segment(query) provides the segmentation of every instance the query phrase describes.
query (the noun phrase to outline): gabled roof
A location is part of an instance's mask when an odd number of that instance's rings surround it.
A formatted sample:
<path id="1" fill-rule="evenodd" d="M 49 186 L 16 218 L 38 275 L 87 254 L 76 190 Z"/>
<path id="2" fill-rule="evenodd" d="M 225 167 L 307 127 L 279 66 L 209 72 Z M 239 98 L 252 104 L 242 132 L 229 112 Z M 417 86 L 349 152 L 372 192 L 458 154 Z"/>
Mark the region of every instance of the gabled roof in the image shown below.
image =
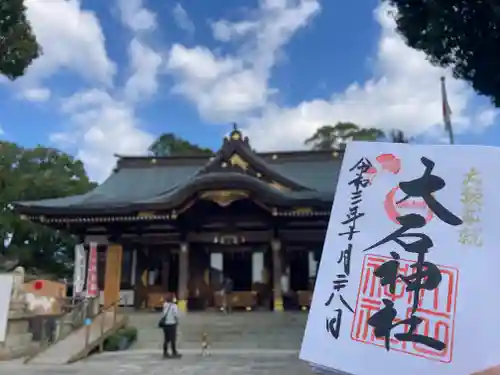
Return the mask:
<path id="1" fill-rule="evenodd" d="M 135 211 L 150 210 L 161 205 L 161 209 L 170 209 L 198 192 L 217 189 L 243 189 L 253 192 L 260 200 L 277 205 L 331 204 L 340 168 L 339 155 L 330 151 L 307 151 L 264 153 L 256 153 L 251 149 L 247 137 L 244 138 L 239 130 L 234 129 L 230 136 L 225 138 L 221 149 L 212 156 L 134 157 L 119 156 L 116 168 L 109 178 L 89 193 L 68 197 L 15 203 L 16 211 L 26 214 L 74 214 L 97 213 L 105 208 L 107 214 Z"/>

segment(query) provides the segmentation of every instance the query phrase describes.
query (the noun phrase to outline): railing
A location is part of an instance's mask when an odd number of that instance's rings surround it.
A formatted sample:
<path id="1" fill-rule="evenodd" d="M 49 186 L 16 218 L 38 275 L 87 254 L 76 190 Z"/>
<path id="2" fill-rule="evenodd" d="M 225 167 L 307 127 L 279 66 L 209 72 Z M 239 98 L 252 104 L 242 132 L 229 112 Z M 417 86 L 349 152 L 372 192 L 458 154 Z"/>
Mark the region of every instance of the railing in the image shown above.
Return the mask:
<path id="1" fill-rule="evenodd" d="M 103 338 L 105 330 L 106 314 L 112 309 L 113 313 L 112 318 L 112 322 L 111 327 L 115 326 L 117 319 L 117 313 L 120 300 L 119 298 L 107 306 L 100 307 L 98 313 L 95 317 L 100 317 L 100 337 L 101 339 L 99 343 L 99 352 L 103 351 L 104 342 Z M 91 331 L 91 324 L 87 324 L 85 330 L 86 328 L 85 337 L 85 351 L 90 350 L 89 344 Z"/>
<path id="2" fill-rule="evenodd" d="M 74 331 L 84 326 L 87 319 L 93 319 L 99 310 L 99 298 L 85 298 L 73 299 L 65 298 L 62 302 L 62 312 L 57 314 L 50 314 L 38 315 L 30 319 L 30 332 L 33 336 L 33 340 L 39 342 L 39 349 L 25 360 L 27 362 L 37 355 L 44 351 L 49 347 L 68 337 Z"/>

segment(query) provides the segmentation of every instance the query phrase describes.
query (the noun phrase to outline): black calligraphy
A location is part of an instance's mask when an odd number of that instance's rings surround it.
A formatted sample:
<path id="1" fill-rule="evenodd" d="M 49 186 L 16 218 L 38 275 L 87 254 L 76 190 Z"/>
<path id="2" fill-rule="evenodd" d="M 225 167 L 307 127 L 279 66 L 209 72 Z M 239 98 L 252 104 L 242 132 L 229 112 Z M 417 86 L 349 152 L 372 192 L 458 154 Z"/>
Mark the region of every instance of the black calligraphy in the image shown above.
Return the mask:
<path id="1" fill-rule="evenodd" d="M 399 275 L 400 257 L 396 251 L 389 252 L 392 258 L 378 267 L 375 271 L 375 276 L 379 278 L 382 286 L 388 285 L 390 292 L 394 294 L 397 280 L 401 280 L 406 286 L 406 291 L 413 293 L 413 302 L 410 317 L 394 323 L 397 313 L 393 302 L 387 299 L 383 299 L 384 307 L 369 318 L 368 325 L 374 328 L 375 337 L 384 339 L 386 349 L 390 350 L 390 335 L 393 329 L 402 325 L 409 327 L 407 332 L 397 333 L 393 336 L 400 341 L 408 341 L 422 344 L 437 350 L 445 350 L 445 344 L 439 340 L 415 333 L 422 320 L 416 314 L 422 290 L 434 290 L 438 287 L 442 280 L 441 272 L 437 266 L 425 259 L 426 255 L 434 246 L 432 239 L 427 235 L 418 231 L 426 225 L 426 219 L 419 214 L 411 213 L 397 218 L 400 227 L 393 232 L 364 251 L 370 250 L 390 242 L 394 242 L 406 252 L 418 255 L 416 262 L 410 265 L 412 272 L 409 276 Z M 406 195 L 399 203 L 411 197 L 419 197 L 423 199 L 431 211 L 442 221 L 453 226 L 461 225 L 463 221 L 441 204 L 432 194 L 444 188 L 446 184 L 442 178 L 432 174 L 435 163 L 424 156 L 421 160 L 425 168 L 424 174 L 419 178 L 398 184 L 400 188 Z"/>
<path id="2" fill-rule="evenodd" d="M 346 237 L 348 242 L 345 248 L 341 250 L 337 263 L 342 265 L 342 272 L 336 274 L 335 278 L 332 282 L 332 291 L 324 306 L 330 306 L 337 295 L 342 307 L 334 310 L 334 317 L 326 317 L 326 330 L 337 340 L 340 333 L 342 313 L 345 308 L 354 314 L 354 310 L 342 294 L 342 290 L 348 286 L 351 264 L 351 257 L 353 248 L 352 241 L 354 237 L 359 231 L 357 227 L 358 220 L 364 217 L 365 213 L 361 211 L 360 206 L 362 202 L 362 192 L 370 183 L 365 174 L 372 165 L 368 159 L 362 158 L 348 171 L 355 175 L 348 184 L 352 189 L 350 192 L 350 204 L 345 219 L 340 223 L 347 228 L 345 231 L 338 234 L 341 237 Z"/>

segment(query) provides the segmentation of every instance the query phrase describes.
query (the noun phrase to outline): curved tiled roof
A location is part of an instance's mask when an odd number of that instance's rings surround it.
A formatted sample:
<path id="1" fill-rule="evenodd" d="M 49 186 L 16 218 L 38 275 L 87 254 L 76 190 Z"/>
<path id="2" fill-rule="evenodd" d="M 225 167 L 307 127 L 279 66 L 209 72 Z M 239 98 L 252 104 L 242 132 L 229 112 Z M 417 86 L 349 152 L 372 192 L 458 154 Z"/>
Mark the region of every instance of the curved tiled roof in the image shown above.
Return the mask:
<path id="1" fill-rule="evenodd" d="M 303 204 L 314 202 L 331 205 L 340 169 L 340 159 L 329 152 L 310 152 L 256 153 L 250 149 L 247 139 L 242 137 L 240 132 L 236 130 L 225 141 L 221 149 L 211 158 L 205 156 L 169 157 L 120 157 L 115 170 L 105 181 L 93 190 L 83 195 L 26 202 L 15 202 L 15 208 L 22 213 L 46 213 L 59 212 L 67 214 L 78 214 L 86 212 L 94 212 L 104 209 L 108 212 L 129 211 L 135 209 L 151 209 L 156 204 L 161 203 L 162 207 L 173 206 L 200 190 L 215 189 L 244 188 L 256 193 L 260 199 L 278 205 Z M 250 166 L 245 170 L 236 165 L 227 165 L 230 158 L 237 153 Z M 281 184 L 284 189 L 277 189 L 269 185 L 271 181 Z"/>

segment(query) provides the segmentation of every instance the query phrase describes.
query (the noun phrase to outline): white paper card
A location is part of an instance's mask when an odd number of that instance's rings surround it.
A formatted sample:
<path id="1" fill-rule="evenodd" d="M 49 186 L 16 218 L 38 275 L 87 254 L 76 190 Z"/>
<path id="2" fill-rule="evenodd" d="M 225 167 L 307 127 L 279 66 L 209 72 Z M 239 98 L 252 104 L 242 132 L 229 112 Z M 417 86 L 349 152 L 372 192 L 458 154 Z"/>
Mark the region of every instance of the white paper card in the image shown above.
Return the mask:
<path id="1" fill-rule="evenodd" d="M 500 363 L 498 296 L 500 253 L 499 245 L 500 223 L 500 179 L 493 169 L 500 164 L 500 149 L 491 147 L 411 145 L 373 142 L 350 142 L 344 157 L 301 351 L 300 358 L 308 362 L 356 375 L 382 375 L 403 373 L 407 375 L 467 375 Z M 374 247 L 379 241 L 399 230 L 393 239 Z M 404 218 L 407 224 L 413 228 L 403 227 Z"/>

